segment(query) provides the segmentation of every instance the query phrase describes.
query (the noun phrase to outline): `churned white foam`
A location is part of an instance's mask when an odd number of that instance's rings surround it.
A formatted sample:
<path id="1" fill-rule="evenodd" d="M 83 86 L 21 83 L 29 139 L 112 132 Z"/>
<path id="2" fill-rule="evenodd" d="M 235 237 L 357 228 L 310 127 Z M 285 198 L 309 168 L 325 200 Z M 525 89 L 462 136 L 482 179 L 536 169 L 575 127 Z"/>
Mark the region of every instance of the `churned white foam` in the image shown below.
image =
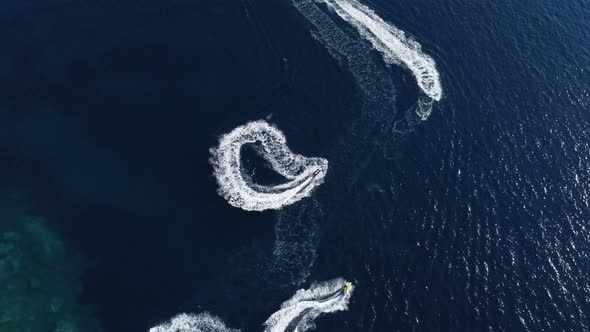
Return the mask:
<path id="1" fill-rule="evenodd" d="M 356 28 L 363 38 L 367 39 L 372 45 L 376 49 L 381 52 L 384 60 L 388 64 L 403 64 L 412 72 L 416 79 L 419 87 L 431 98 L 438 101 L 442 98 L 442 89 L 438 72 L 434 60 L 430 57 L 422 52 L 419 44 L 413 40 L 409 39 L 403 31 L 384 21 L 376 13 L 366 6 L 354 0 L 321 0 L 326 3 L 336 14 Z"/>
<path id="2" fill-rule="evenodd" d="M 281 309 L 270 316 L 264 324 L 266 332 L 302 332 L 315 327 L 314 321 L 320 314 L 347 310 L 350 298 L 354 289 L 353 285 L 340 278 L 332 280 L 314 284 L 308 290 L 300 289 L 287 301 L 281 305 Z M 227 327 L 221 319 L 205 312 L 197 314 L 179 314 L 171 319 L 154 327 L 150 328 L 149 332 L 239 332 L 240 330 Z"/>
<path id="3" fill-rule="evenodd" d="M 176 316 L 166 322 L 160 324 L 160 325 L 150 328 L 149 332 L 237 332 L 240 330 L 228 328 L 221 319 L 206 312 L 205 313 L 195 314 L 189 314 L 183 313 Z"/>
<path id="4" fill-rule="evenodd" d="M 314 284 L 308 290 L 302 289 L 297 291 L 292 298 L 282 304 L 280 310 L 271 315 L 265 323 L 265 332 L 276 332 L 289 331 L 300 332 L 315 328 L 314 321 L 318 316 L 324 313 L 347 310 L 349 301 L 354 288 L 350 283 L 344 291 L 346 281 L 342 279 L 336 279 L 325 282 Z"/>
<path id="5" fill-rule="evenodd" d="M 310 158 L 295 154 L 287 147 L 285 136 L 280 130 L 264 121 L 261 120 L 247 123 L 220 137 L 218 146 L 210 149 L 211 155 L 210 161 L 213 166 L 216 179 L 219 186 L 218 193 L 228 201 L 231 205 L 245 210 L 258 211 L 270 209 L 277 209 L 296 202 L 310 194 L 315 187 L 322 183 L 328 167 L 327 160 L 320 158 Z M 242 168 L 241 159 L 241 151 L 243 144 L 260 144 L 256 151 L 266 159 L 274 170 L 289 181 L 278 185 L 261 185 L 253 183 Z"/>

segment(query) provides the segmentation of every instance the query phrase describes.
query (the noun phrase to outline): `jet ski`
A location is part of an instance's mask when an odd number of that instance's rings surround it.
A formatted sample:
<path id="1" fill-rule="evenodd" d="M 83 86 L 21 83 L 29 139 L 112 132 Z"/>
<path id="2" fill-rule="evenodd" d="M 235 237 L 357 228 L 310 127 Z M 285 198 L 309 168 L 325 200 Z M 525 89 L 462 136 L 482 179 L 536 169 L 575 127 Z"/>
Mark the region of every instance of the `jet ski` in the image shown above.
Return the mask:
<path id="1" fill-rule="evenodd" d="M 349 282 L 345 282 L 345 283 L 342 289 L 342 294 L 345 295 L 346 295 L 351 285 L 351 283 Z"/>
<path id="2" fill-rule="evenodd" d="M 298 194 L 302 192 L 304 190 L 311 184 L 313 179 L 322 171 L 321 168 L 318 168 L 310 175 L 305 179 L 305 181 L 309 181 L 296 193 Z"/>

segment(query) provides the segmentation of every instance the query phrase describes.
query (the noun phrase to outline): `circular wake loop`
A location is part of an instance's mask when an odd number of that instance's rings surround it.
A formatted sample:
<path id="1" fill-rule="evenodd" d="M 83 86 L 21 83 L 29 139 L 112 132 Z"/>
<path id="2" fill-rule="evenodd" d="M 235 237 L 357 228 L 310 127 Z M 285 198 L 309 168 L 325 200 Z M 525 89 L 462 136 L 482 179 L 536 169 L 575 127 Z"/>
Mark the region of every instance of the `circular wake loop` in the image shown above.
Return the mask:
<path id="1" fill-rule="evenodd" d="M 322 158 L 310 158 L 295 154 L 288 148 L 284 134 L 277 128 L 261 120 L 247 123 L 220 137 L 218 146 L 210 149 L 211 155 L 210 161 L 213 166 L 216 179 L 219 186 L 218 193 L 227 200 L 230 205 L 250 211 L 260 211 L 270 209 L 278 209 L 296 202 L 309 195 L 313 189 L 322 183 L 328 167 L 328 161 Z M 272 169 L 289 181 L 278 185 L 261 185 L 253 183 L 244 173 L 241 163 L 241 149 L 244 144 L 260 143 L 260 148 L 256 150 L 271 165 Z"/>

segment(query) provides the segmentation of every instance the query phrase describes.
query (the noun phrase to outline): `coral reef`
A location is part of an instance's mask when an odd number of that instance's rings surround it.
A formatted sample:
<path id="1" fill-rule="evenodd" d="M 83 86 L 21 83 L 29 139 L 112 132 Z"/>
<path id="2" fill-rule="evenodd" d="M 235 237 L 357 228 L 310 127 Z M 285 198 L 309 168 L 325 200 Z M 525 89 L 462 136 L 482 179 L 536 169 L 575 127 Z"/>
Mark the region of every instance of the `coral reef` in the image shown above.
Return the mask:
<path id="1" fill-rule="evenodd" d="M 48 224 L 43 218 L 31 216 L 14 199 L 0 199 L 0 332 L 96 332 L 101 331 L 86 309 L 77 302 L 81 288 L 80 276 L 83 270 L 82 259 L 70 253 L 62 239 Z"/>

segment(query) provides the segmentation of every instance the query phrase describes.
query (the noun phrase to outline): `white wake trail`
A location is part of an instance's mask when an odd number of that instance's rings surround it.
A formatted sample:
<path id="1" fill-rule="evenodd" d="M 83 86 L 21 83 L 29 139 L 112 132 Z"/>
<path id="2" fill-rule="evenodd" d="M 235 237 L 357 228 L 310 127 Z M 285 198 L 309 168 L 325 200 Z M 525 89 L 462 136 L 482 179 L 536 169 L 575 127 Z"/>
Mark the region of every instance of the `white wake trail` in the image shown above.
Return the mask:
<path id="1" fill-rule="evenodd" d="M 330 281 L 314 284 L 308 290 L 302 289 L 297 291 L 293 297 L 281 305 L 281 309 L 270 316 L 265 323 L 265 332 L 280 332 L 287 331 L 300 332 L 315 328 L 314 320 L 322 314 L 331 312 L 347 310 L 349 301 L 354 288 L 353 284 L 348 284 L 346 291 L 343 291 L 346 281 L 342 279 L 335 279 Z"/>
<path id="2" fill-rule="evenodd" d="M 307 290 L 302 289 L 297 291 L 292 298 L 282 304 L 281 309 L 270 316 L 264 324 L 266 332 L 302 332 L 315 327 L 314 321 L 320 314 L 347 310 L 350 298 L 354 289 L 353 285 L 340 278 L 329 281 L 314 284 Z M 148 332 L 239 332 L 240 330 L 227 327 L 221 319 L 205 312 L 197 314 L 190 314 L 182 313 L 165 322 L 151 328 Z"/>
<path id="3" fill-rule="evenodd" d="M 362 37 L 368 40 L 372 45 L 376 49 L 382 54 L 384 61 L 388 64 L 403 64 L 412 72 L 416 79 L 418 86 L 432 99 L 438 101 L 442 98 L 442 87 L 440 81 L 440 76 L 433 59 L 421 51 L 421 46 L 416 42 L 408 38 L 403 31 L 384 21 L 376 13 L 366 6 L 354 0 L 321 0 L 325 3 L 341 18 L 355 27 Z"/>
<path id="4" fill-rule="evenodd" d="M 210 149 L 211 155 L 210 161 L 213 166 L 216 179 L 219 186 L 218 192 L 223 197 L 233 206 L 246 210 L 259 211 L 270 209 L 279 209 L 284 206 L 294 203 L 309 195 L 315 187 L 322 183 L 328 167 L 327 160 L 320 158 L 310 158 L 295 154 L 288 148 L 284 134 L 279 129 L 261 120 L 247 123 L 220 137 L 218 146 Z M 254 184 L 244 173 L 241 163 L 241 149 L 243 145 L 260 143 L 258 151 L 270 164 L 275 171 L 289 181 L 279 185 L 269 186 Z"/>
<path id="5" fill-rule="evenodd" d="M 228 328 L 221 319 L 205 312 L 206 313 L 194 314 L 187 314 L 183 313 L 174 317 L 168 321 L 154 327 L 150 328 L 149 332 L 238 332 L 240 330 Z"/>

